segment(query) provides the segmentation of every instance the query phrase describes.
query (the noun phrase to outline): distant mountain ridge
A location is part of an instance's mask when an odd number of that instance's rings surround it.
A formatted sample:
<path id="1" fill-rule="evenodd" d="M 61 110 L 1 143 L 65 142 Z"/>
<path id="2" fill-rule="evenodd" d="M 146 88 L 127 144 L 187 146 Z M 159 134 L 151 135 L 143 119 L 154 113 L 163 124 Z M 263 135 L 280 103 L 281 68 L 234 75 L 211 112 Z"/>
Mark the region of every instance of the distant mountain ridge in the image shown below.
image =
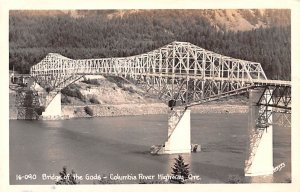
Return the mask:
<path id="1" fill-rule="evenodd" d="M 192 9 L 190 14 L 196 14 L 201 16 L 207 19 L 212 25 L 216 27 L 233 31 L 245 31 L 250 30 L 261 27 L 265 28 L 269 27 L 280 26 L 285 26 L 290 25 L 290 10 L 284 9 L 201 9 L 195 10 L 197 9 Z M 114 12 L 107 14 L 108 18 L 118 17 L 122 17 L 127 14 L 135 14 L 147 11 L 153 11 L 151 10 L 115 10 Z M 183 11 L 190 11 L 188 10 L 176 10 L 179 14 Z M 73 11 L 78 13 L 84 15 L 84 12 Z M 171 10 L 160 10 L 167 12 Z"/>
<path id="2" fill-rule="evenodd" d="M 183 14 L 198 15 L 206 19 L 214 26 L 218 28 L 218 29 L 236 31 L 245 31 L 254 29 L 262 27 L 263 28 L 273 27 L 284 26 L 290 25 L 291 22 L 290 17 L 291 13 L 289 9 L 193 9 L 189 10 L 185 9 L 173 10 L 169 9 L 165 10 L 161 10 L 157 9 L 156 10 L 148 9 L 120 9 L 118 10 L 41 10 L 23 11 L 11 12 L 11 15 L 20 14 L 28 15 L 33 16 L 47 16 L 68 15 L 75 18 L 79 18 L 93 16 L 97 16 L 108 19 L 116 18 L 120 17 L 121 18 L 125 17 L 129 15 L 135 15 L 148 14 L 152 12 L 164 12 L 164 15 L 168 16 L 174 15 L 174 11 L 178 15 Z"/>

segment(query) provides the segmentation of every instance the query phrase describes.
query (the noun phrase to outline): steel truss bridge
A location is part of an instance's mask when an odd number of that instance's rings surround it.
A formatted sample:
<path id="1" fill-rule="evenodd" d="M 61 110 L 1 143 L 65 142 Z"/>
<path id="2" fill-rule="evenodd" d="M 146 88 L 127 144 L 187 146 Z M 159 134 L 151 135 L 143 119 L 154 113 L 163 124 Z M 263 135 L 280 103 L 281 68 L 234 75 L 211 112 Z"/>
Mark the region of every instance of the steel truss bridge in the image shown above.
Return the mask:
<path id="1" fill-rule="evenodd" d="M 275 111 L 284 114 L 290 114 L 291 110 L 291 81 L 272 80 L 268 80 L 260 64 L 260 63 L 237 59 L 215 53 L 202 48 L 187 42 L 173 42 L 158 49 L 142 54 L 133 56 L 114 58 L 84 59 L 74 60 L 55 53 L 50 53 L 40 62 L 31 68 L 30 74 L 40 86 L 47 90 L 39 96 L 42 97 L 48 97 L 49 100 L 66 87 L 86 75 L 93 75 L 116 76 L 124 78 L 141 87 L 148 92 L 157 95 L 159 99 L 167 102 L 170 108 L 181 107 L 187 108 L 196 105 L 230 96 L 246 93 L 251 90 L 260 90 L 261 96 L 255 101 L 258 108 L 258 116 L 256 121 L 257 127 L 250 135 L 250 145 L 249 158 L 246 162 L 246 172 L 250 169 L 258 147 L 266 128 L 276 119 L 271 115 Z M 282 116 L 284 123 L 288 122 L 290 124 L 289 118 Z M 45 102 L 45 107 L 50 102 Z"/>
<path id="2" fill-rule="evenodd" d="M 162 100 L 168 102 L 170 107 L 182 106 L 187 107 L 222 98 L 247 92 L 250 89 L 260 87 L 264 88 L 264 92 L 267 93 L 273 90 L 269 101 L 265 101 L 262 96 L 258 102 L 261 105 L 277 107 L 282 109 L 291 110 L 291 85 L 290 81 L 268 80 L 260 64 L 259 63 L 237 59 L 215 53 L 202 48 L 187 42 L 173 42 L 158 49 L 142 54 L 133 56 L 116 58 L 84 59 L 74 60 L 55 53 L 50 53 L 40 62 L 32 67 L 30 73 L 37 83 L 49 92 L 57 92 L 86 75 L 111 75 L 125 78 L 138 85 L 143 87 L 148 92 L 155 94 Z"/>

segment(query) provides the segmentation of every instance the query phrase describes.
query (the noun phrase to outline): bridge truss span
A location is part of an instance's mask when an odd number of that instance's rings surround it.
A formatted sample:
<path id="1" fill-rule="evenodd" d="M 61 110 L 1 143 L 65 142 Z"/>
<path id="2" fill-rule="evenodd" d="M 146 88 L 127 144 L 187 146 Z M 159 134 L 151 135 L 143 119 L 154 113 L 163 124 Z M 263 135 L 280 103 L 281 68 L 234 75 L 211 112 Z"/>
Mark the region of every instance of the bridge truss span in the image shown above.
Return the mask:
<path id="1" fill-rule="evenodd" d="M 263 69 L 259 63 L 237 59 L 221 55 L 207 50 L 187 42 L 173 42 L 158 49 L 142 54 L 133 56 L 116 58 L 84 59 L 74 60 L 55 53 L 50 53 L 40 62 L 31 68 L 31 75 L 36 81 L 40 85 L 49 91 L 59 91 L 80 78 L 85 75 L 110 75 L 123 77 L 143 87 L 148 91 L 156 94 L 161 99 L 165 101 L 174 101 L 173 103 L 177 105 L 186 105 L 200 101 L 205 101 L 218 96 L 220 97 L 244 92 L 252 86 L 268 81 Z"/>

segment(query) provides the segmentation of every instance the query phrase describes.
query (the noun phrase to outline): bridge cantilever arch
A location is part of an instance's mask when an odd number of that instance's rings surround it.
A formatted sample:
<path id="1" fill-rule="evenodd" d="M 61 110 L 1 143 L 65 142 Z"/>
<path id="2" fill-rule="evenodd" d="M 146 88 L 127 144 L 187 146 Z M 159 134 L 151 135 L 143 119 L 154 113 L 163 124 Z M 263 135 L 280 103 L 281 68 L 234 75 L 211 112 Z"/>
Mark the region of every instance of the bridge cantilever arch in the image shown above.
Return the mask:
<path id="1" fill-rule="evenodd" d="M 244 93 L 249 92 L 249 118 L 248 122 L 249 136 L 249 144 L 248 157 L 245 163 L 245 175 L 251 176 L 273 174 L 272 113 L 274 108 L 278 108 L 284 111 L 291 111 L 291 86 L 290 81 L 268 80 L 262 68 L 259 63 L 232 58 L 209 51 L 187 42 L 173 42 L 158 49 L 142 54 L 133 56 L 116 58 L 85 59 L 74 60 L 55 53 L 50 53 L 40 62 L 32 67 L 30 72 L 36 83 L 44 89 L 39 95 L 46 95 L 40 103 L 46 107 L 42 116 L 61 115 L 60 90 L 86 75 L 111 75 L 125 78 L 142 87 L 149 92 L 155 94 L 162 100 L 168 103 L 170 108 L 169 113 L 168 134 L 166 143 L 159 148 L 154 149 L 156 153 L 191 153 L 190 112 L 189 107 L 214 100 Z"/>

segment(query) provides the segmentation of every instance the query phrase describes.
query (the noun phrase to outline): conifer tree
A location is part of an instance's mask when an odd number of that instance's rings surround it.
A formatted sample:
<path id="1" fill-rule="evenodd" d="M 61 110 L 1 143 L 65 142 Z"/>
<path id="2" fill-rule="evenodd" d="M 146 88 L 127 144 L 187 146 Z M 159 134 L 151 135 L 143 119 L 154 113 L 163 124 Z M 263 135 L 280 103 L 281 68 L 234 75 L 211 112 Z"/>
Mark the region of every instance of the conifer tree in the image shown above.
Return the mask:
<path id="1" fill-rule="evenodd" d="M 171 181 L 178 183 L 183 183 L 184 181 L 184 180 L 188 179 L 189 173 L 189 164 L 185 164 L 183 157 L 180 155 L 179 154 L 177 159 L 176 157 L 175 160 L 174 167 L 172 167 L 172 175 L 176 177 L 177 178 L 172 179 Z"/>
<path id="2" fill-rule="evenodd" d="M 55 183 L 57 185 L 72 185 L 79 184 L 80 182 L 76 180 L 75 176 L 75 172 L 72 170 L 70 174 L 67 173 L 67 168 L 64 166 L 62 171 L 58 174 L 60 174 L 60 180 Z"/>

